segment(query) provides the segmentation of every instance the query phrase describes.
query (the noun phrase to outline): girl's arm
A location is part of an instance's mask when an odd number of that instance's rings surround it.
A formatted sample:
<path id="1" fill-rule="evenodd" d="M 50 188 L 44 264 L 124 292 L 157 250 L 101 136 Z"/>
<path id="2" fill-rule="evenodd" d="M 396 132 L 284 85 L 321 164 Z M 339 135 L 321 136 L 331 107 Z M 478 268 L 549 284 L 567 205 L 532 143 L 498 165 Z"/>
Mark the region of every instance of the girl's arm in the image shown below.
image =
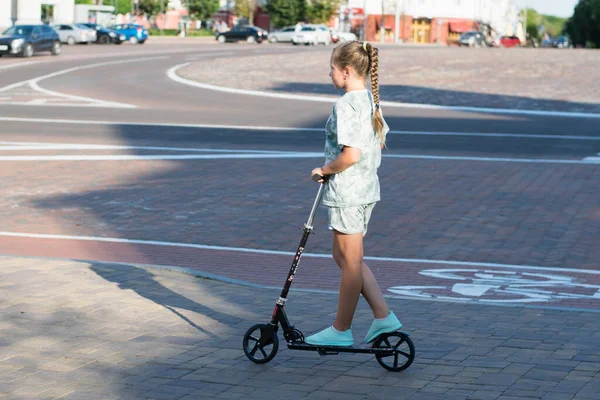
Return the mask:
<path id="1" fill-rule="evenodd" d="M 316 168 L 312 171 L 311 176 L 316 174 L 324 176 L 332 175 L 343 171 L 347 169 L 358 162 L 360 158 L 361 152 L 358 148 L 344 146 L 339 156 L 322 167 L 320 168 Z"/>

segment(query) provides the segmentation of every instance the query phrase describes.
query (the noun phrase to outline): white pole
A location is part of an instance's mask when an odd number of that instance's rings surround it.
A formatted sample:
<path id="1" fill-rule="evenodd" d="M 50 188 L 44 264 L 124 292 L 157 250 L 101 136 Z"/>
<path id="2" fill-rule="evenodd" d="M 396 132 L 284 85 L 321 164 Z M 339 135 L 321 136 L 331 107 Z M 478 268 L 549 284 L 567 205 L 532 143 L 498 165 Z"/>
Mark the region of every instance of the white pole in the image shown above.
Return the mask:
<path id="1" fill-rule="evenodd" d="M 368 18 L 367 7 L 367 0 L 364 0 L 363 17 L 363 41 L 367 41 L 367 22 Z"/>
<path id="2" fill-rule="evenodd" d="M 395 35 L 395 44 L 399 43 L 400 35 L 400 0 L 396 0 L 395 24 L 395 31 L 394 29 Z"/>
<path id="3" fill-rule="evenodd" d="M 380 36 L 380 43 L 385 43 L 385 26 L 384 15 L 385 17 L 384 10 L 384 1 L 386 0 L 381 0 L 381 13 L 382 13 L 381 17 Z"/>

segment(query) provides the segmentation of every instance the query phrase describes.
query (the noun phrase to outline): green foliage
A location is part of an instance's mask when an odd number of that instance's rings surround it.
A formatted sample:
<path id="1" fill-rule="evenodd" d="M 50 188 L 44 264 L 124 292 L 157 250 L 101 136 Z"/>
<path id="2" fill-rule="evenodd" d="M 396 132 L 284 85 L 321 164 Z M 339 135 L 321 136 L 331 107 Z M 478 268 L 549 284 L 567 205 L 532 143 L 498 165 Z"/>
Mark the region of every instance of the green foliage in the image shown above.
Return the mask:
<path id="1" fill-rule="evenodd" d="M 256 9 L 258 5 L 257 0 L 236 0 L 234 9 L 236 14 L 240 17 L 244 18 L 248 18 L 250 26 L 253 24 L 253 19 Z"/>
<path id="2" fill-rule="evenodd" d="M 580 0 L 576 7 L 573 15 L 567 22 L 566 30 L 574 44 L 577 45 L 592 47 L 597 47 L 600 43 L 600 0 Z"/>
<path id="3" fill-rule="evenodd" d="M 114 6 L 115 8 L 115 13 L 118 14 L 126 14 L 132 12 L 132 4 L 131 0 L 104 0 L 103 4 L 106 6 Z"/>
<path id="4" fill-rule="evenodd" d="M 306 0 L 267 0 L 266 9 L 271 18 L 271 21 L 275 27 L 281 27 L 290 25 L 294 25 L 298 22 L 302 22 L 305 20 L 307 12 L 307 7 Z"/>
<path id="5" fill-rule="evenodd" d="M 186 37 L 207 36 L 213 36 L 214 38 L 214 33 L 210 30 L 204 28 L 197 30 L 190 30 L 186 31 Z M 177 36 L 180 31 L 177 29 L 162 29 L 162 36 Z M 149 34 L 153 36 L 161 36 L 161 29 L 149 29 Z"/>
<path id="6" fill-rule="evenodd" d="M 527 9 L 527 20 L 526 22 L 527 32 L 532 38 L 539 39 L 545 33 L 547 33 L 554 38 L 564 32 L 565 26 L 567 19 L 554 16 L 539 14 L 533 9 Z M 542 31 L 537 30 L 541 25 Z"/>
<path id="7" fill-rule="evenodd" d="M 150 16 L 155 16 L 162 11 L 167 11 L 168 7 L 168 0 L 139 0 L 138 6 L 141 13 L 145 13 Z"/>
<path id="8" fill-rule="evenodd" d="M 191 17 L 203 20 L 210 18 L 219 10 L 220 4 L 219 0 L 187 0 L 189 3 L 189 12 Z"/>
<path id="9" fill-rule="evenodd" d="M 339 6 L 340 0 L 313 0 L 308 4 L 307 11 L 307 18 L 309 22 L 314 23 L 325 23 L 329 21 L 333 15 L 335 15 L 337 11 Z"/>
<path id="10" fill-rule="evenodd" d="M 92 5 L 94 4 L 93 0 L 75 0 L 74 4 Z"/>

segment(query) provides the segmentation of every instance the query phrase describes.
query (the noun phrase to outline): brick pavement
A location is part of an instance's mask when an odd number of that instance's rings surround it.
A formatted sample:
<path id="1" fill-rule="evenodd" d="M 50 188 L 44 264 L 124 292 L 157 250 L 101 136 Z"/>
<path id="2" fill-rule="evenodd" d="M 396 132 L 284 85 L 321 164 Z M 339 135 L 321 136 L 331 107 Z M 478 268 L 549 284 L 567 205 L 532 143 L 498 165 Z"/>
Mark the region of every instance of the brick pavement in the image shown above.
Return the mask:
<path id="1" fill-rule="evenodd" d="M 553 49 L 498 49 L 422 48 L 383 46 L 381 50 L 380 72 L 381 100 L 442 105 L 582 112 L 600 112 L 600 84 L 595 77 L 596 66 L 600 60 L 600 54 L 594 51 L 580 50 L 557 51 Z M 302 49 L 294 53 L 252 56 L 252 64 L 261 68 L 249 68 L 247 63 L 225 58 L 198 61 L 178 71 L 181 76 L 202 82 L 238 88 L 280 92 L 336 94 L 328 76 L 331 47 L 306 50 Z"/>
<path id="2" fill-rule="evenodd" d="M 387 372 L 370 356 L 344 355 L 321 357 L 314 353 L 296 352 L 281 348 L 276 358 L 266 365 L 255 365 L 246 359 L 241 349 L 241 339 L 248 326 L 267 320 L 278 295 L 278 290 L 249 288 L 131 264 L 114 264 L 28 258 L 0 257 L 0 397 L 4 400 L 87 399 L 243 399 L 247 398 L 326 399 L 499 399 L 596 400 L 600 379 L 600 319 L 589 313 L 389 299 L 390 305 L 400 316 L 417 349 L 417 358 L 409 369 L 400 373 Z M 303 293 L 292 289 L 287 311 L 293 323 L 307 333 L 327 325 L 333 318 L 336 296 L 327 294 Z M 354 324 L 354 334 L 357 341 L 364 335 L 371 317 L 366 303 L 361 300 Z"/>

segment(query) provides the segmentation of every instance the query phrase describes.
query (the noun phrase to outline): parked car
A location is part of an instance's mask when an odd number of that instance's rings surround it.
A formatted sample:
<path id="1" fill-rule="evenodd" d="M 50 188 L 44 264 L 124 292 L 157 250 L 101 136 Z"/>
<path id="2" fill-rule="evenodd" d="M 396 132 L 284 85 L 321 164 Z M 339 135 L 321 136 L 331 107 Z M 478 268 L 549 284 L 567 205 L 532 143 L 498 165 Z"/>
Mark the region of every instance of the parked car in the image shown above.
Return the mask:
<path id="1" fill-rule="evenodd" d="M 77 43 L 83 43 L 88 44 L 96 41 L 96 31 L 88 27 L 83 28 L 78 26 L 74 24 L 59 24 L 54 26 L 54 29 L 58 32 L 61 42 L 69 45 L 73 45 Z"/>
<path id="2" fill-rule="evenodd" d="M 327 45 L 331 44 L 332 40 L 330 29 L 323 25 L 304 25 L 301 30 L 295 33 L 292 38 L 292 43 L 296 45 L 301 44 L 309 45 L 310 44 L 316 45 L 320 43 Z"/>
<path id="3" fill-rule="evenodd" d="M 112 29 L 106 28 L 101 25 L 93 23 L 79 23 L 81 24 L 76 24 L 78 27 L 83 28 L 94 29 L 96 32 L 96 42 L 100 44 L 108 44 L 112 43 L 116 44 L 120 44 L 126 40 L 126 36 Z"/>
<path id="4" fill-rule="evenodd" d="M 24 57 L 31 57 L 37 52 L 50 51 L 52 55 L 59 55 L 61 52 L 61 45 L 59 36 L 57 32 L 47 25 L 16 25 L 4 31 L 0 38 L 0 56 L 7 54 L 14 55 L 20 55 Z"/>
<path id="5" fill-rule="evenodd" d="M 292 38 L 296 31 L 295 26 L 288 26 L 272 32 L 268 34 L 268 39 L 270 43 L 283 42 L 291 42 Z"/>
<path id="6" fill-rule="evenodd" d="M 354 41 L 357 40 L 357 37 L 354 33 L 348 32 L 331 31 L 331 39 L 333 43 L 342 43 L 350 41 Z"/>
<path id="7" fill-rule="evenodd" d="M 547 38 L 542 41 L 541 47 L 545 48 L 549 48 L 554 47 L 554 39 L 550 38 Z"/>
<path id="8" fill-rule="evenodd" d="M 477 31 L 469 31 L 465 32 L 459 37 L 458 42 L 459 47 L 465 46 L 470 47 L 485 47 L 486 45 L 485 39 L 483 34 L 481 31 Z"/>
<path id="9" fill-rule="evenodd" d="M 245 40 L 249 43 L 262 43 L 263 40 L 267 40 L 268 34 L 266 30 L 252 26 L 235 26 L 232 30 L 225 32 L 216 32 L 216 38 L 219 43 L 232 42 L 237 41 L 241 41 Z"/>
<path id="10" fill-rule="evenodd" d="M 558 36 L 553 42 L 553 47 L 560 48 L 573 48 L 573 45 L 570 40 L 567 36 Z"/>
<path id="11" fill-rule="evenodd" d="M 518 37 L 514 36 L 502 36 L 499 41 L 501 47 L 520 47 L 521 45 L 521 41 Z"/>
<path id="12" fill-rule="evenodd" d="M 125 40 L 130 42 L 132 44 L 144 44 L 149 37 L 149 33 L 147 29 L 140 25 L 136 24 L 119 24 L 110 28 L 117 32 L 121 35 L 125 36 Z"/>

